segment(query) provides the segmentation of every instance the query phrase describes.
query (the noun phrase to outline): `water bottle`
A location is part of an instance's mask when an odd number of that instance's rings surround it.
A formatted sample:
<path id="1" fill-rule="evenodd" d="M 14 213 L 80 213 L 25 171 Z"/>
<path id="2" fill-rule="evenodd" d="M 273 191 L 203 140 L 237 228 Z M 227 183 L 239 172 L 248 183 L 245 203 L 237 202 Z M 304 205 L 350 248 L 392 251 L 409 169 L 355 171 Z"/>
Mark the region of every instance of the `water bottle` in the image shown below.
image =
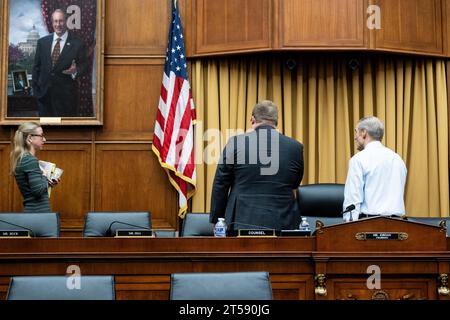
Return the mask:
<path id="1" fill-rule="evenodd" d="M 310 227 L 309 222 L 308 222 L 306 217 L 302 217 L 301 220 L 299 227 L 299 230 L 304 231 L 310 231 Z"/>
<path id="2" fill-rule="evenodd" d="M 218 222 L 215 224 L 214 231 L 214 236 L 217 237 L 226 237 L 226 232 L 227 226 L 224 218 L 218 218 Z"/>

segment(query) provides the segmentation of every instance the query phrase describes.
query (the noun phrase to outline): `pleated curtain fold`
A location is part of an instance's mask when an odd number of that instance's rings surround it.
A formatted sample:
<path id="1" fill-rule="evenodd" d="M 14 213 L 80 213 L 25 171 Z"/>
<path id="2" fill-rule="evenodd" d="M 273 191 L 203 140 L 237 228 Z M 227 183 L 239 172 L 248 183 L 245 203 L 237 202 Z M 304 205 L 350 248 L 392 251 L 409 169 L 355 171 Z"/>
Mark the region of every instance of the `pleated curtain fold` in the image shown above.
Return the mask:
<path id="1" fill-rule="evenodd" d="M 355 154 L 354 129 L 358 120 L 364 116 L 375 115 L 385 123 L 385 135 L 382 142 L 401 156 L 407 165 L 408 173 L 405 199 L 407 216 L 449 216 L 448 157 L 448 111 L 445 61 L 437 59 L 369 56 L 354 58 L 338 54 L 333 55 L 285 56 L 255 56 L 194 60 L 191 66 L 193 95 L 196 102 L 198 124 L 196 130 L 196 160 L 203 159 L 202 164 L 197 165 L 197 190 L 192 203 L 192 212 L 209 212 L 211 191 L 217 161 L 220 154 L 214 146 L 220 145 L 220 152 L 230 135 L 246 131 L 250 128 L 251 111 L 257 101 L 268 99 L 278 104 L 280 115 L 278 130 L 304 144 L 305 173 L 302 184 L 321 183 L 345 183 L 349 159 Z M 221 134 L 218 142 L 217 129 Z"/>

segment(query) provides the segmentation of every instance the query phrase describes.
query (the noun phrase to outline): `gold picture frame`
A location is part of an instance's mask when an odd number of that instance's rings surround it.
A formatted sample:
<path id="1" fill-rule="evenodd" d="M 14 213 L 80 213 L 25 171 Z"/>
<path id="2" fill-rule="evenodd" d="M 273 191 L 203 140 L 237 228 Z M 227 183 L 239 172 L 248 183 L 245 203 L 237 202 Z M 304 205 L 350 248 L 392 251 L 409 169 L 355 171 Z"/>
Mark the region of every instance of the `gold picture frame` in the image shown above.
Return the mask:
<path id="1" fill-rule="evenodd" d="M 18 125 L 25 121 L 38 121 L 42 124 L 63 125 L 103 125 L 104 75 L 104 20 L 105 0 L 93 0 L 88 1 L 74 0 L 70 6 L 58 8 L 57 4 L 62 2 L 55 0 L 47 2 L 49 11 L 45 14 L 40 1 L 18 0 L 0 0 L 0 33 L 1 37 L 0 44 L 1 59 L 0 70 L 0 125 Z M 34 90 L 38 82 L 33 79 L 33 71 L 36 65 L 36 49 L 38 45 L 38 40 L 50 35 L 53 31 L 50 17 L 55 8 L 61 9 L 66 13 L 68 30 L 81 40 L 85 49 L 84 71 L 72 76 L 74 90 L 77 95 L 72 95 L 72 86 L 68 93 L 75 98 L 67 100 L 73 101 L 74 111 L 69 114 L 60 114 L 56 113 L 49 116 L 41 112 L 42 101 Z M 22 91 L 15 85 L 14 75 L 23 75 L 24 71 L 27 78 L 27 89 Z M 68 37 L 59 57 L 76 46 L 75 40 L 71 41 Z M 95 17 L 90 20 L 85 17 Z"/>

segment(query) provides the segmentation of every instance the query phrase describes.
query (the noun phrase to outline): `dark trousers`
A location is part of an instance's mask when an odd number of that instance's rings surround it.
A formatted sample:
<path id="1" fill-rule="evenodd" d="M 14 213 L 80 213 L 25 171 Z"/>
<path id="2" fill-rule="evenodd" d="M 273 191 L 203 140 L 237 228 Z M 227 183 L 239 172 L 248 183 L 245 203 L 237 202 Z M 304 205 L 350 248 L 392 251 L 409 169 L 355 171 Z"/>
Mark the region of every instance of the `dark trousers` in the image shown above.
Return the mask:
<path id="1" fill-rule="evenodd" d="M 64 96 L 56 92 L 54 88 L 49 88 L 46 94 L 42 97 L 38 99 L 39 117 L 74 117 L 78 115 L 77 110 L 77 95 L 73 94 Z"/>

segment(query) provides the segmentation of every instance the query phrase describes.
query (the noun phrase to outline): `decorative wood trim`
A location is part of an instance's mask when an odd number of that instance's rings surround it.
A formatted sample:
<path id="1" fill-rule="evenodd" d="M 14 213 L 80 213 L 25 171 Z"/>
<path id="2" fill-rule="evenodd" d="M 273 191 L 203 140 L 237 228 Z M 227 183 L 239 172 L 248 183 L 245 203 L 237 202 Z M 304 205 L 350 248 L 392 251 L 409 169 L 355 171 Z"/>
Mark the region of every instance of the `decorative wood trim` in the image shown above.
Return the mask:
<path id="1" fill-rule="evenodd" d="M 449 46 L 450 36 L 450 1 L 448 0 L 443 0 L 441 1 L 442 9 L 442 13 L 441 17 L 442 25 L 442 48 L 443 52 L 446 56 L 450 56 Z"/>
<path id="2" fill-rule="evenodd" d="M 156 56 L 152 57 L 148 56 L 144 56 L 122 55 L 124 56 L 116 55 L 109 55 L 105 60 L 105 65 L 110 66 L 116 66 L 121 65 L 119 66 L 140 65 L 164 65 L 165 61 L 165 56 Z"/>

